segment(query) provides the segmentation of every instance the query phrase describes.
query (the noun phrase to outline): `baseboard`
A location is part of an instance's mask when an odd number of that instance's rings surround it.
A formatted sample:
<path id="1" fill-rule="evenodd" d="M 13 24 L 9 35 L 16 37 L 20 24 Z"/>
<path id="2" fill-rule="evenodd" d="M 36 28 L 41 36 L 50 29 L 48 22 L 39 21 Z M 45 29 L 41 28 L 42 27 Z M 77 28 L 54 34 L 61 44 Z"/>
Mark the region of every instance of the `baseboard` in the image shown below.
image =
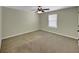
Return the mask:
<path id="1" fill-rule="evenodd" d="M 78 39 L 78 37 L 68 36 L 70 35 L 65 35 L 60 33 L 52 32 L 47 30 L 41 29 L 42 31 L 46 31 L 52 33 L 63 36 L 75 39 L 79 40 Z"/>
<path id="2" fill-rule="evenodd" d="M 38 31 L 38 29 L 36 30 L 34 30 L 26 32 L 20 33 L 14 35 L 6 36 L 8 37 L 3 37 L 2 40 L 5 39 L 17 36 L 28 33 L 36 31 Z"/>
<path id="3" fill-rule="evenodd" d="M 26 32 L 13 35 L 1 38 L 4 39 L 5 39 L 17 36 L 28 33 L 36 31 L 38 31 L 40 29 L 36 30 Z M 52 33 L 59 35 L 64 36 L 71 38 L 78 39 L 78 37 L 74 37 L 67 35 L 66 35 L 59 33 L 52 32 L 47 30 L 41 29 L 42 31 L 46 31 Z"/>

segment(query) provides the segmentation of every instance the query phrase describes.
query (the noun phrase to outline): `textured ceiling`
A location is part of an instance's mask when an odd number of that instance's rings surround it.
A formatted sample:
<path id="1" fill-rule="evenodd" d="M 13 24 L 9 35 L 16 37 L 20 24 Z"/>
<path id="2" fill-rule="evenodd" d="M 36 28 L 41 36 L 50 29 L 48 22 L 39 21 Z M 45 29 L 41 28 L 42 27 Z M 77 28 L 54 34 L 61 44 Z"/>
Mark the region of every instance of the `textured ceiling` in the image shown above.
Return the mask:
<path id="1" fill-rule="evenodd" d="M 7 6 L 8 8 L 19 9 L 17 10 L 29 11 L 35 11 L 37 8 L 37 6 Z M 42 8 L 47 8 L 51 9 L 45 12 L 47 12 L 57 10 L 66 8 L 73 7 L 71 6 L 42 6 Z"/>

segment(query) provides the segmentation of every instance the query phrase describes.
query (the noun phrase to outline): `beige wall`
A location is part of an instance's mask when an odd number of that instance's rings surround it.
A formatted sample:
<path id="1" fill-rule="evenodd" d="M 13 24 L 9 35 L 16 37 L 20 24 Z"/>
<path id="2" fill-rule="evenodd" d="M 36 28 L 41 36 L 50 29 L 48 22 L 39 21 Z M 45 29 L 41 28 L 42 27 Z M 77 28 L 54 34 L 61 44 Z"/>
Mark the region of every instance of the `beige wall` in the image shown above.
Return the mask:
<path id="1" fill-rule="evenodd" d="M 1 5 L 0 8 L 0 49 L 1 47 L 1 19 L 2 21 L 1 14 Z"/>
<path id="2" fill-rule="evenodd" d="M 78 31 L 79 29 L 79 6 L 78 8 Z M 79 31 L 78 33 L 78 38 L 79 40 Z M 79 46 L 79 43 L 78 44 Z M 79 41 L 78 41 L 78 42 L 79 42 Z"/>
<path id="3" fill-rule="evenodd" d="M 31 12 L 27 11 L 27 12 L 19 10 L 12 9 L 10 8 L 2 7 L 2 38 L 6 38 L 14 36 L 21 34 L 27 33 L 33 31 L 40 29 L 39 28 L 39 19 L 38 15 L 30 11 Z"/>
<path id="4" fill-rule="evenodd" d="M 77 38 L 78 37 L 77 30 L 78 20 L 77 17 L 78 19 L 77 11 L 77 7 L 65 9 L 56 11 L 52 11 L 48 13 L 45 13 L 41 15 L 38 15 L 32 12 L 26 11 L 28 12 L 13 9 L 4 7 L 2 7 L 2 38 L 5 38 L 15 36 L 20 34 L 27 33 L 32 31 L 39 30 L 39 29 L 47 31 L 58 34 L 74 38 Z M 53 28 L 49 28 L 48 25 L 48 15 L 51 14 L 56 14 L 54 13 L 58 14 L 58 28 L 57 29 Z"/>
<path id="5" fill-rule="evenodd" d="M 56 11 L 52 11 L 48 13 L 43 13 L 45 14 L 40 15 L 41 21 L 41 29 L 47 31 L 61 35 L 68 36 L 69 37 L 76 38 L 77 40 L 78 36 L 77 29 L 78 22 L 77 24 L 78 20 L 77 17 L 78 19 L 77 12 L 77 7 L 73 7 L 73 8 L 64 9 Z M 57 23 L 58 21 L 57 25 L 58 23 L 58 28 L 57 29 L 48 27 L 48 15 L 50 15 L 51 14 L 58 14 L 58 19 Z"/>
<path id="6" fill-rule="evenodd" d="M 79 24 L 79 6 L 78 8 L 78 26 Z"/>

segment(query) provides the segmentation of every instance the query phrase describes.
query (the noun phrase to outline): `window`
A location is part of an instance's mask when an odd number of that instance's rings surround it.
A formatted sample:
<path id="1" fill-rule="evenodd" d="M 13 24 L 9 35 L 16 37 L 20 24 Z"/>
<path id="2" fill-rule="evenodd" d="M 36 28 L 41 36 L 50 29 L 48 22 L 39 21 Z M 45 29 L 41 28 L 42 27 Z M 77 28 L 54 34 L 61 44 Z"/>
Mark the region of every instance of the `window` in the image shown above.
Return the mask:
<path id="1" fill-rule="evenodd" d="M 53 28 L 57 28 L 57 14 L 52 14 L 54 15 L 49 15 L 48 20 L 48 26 Z"/>

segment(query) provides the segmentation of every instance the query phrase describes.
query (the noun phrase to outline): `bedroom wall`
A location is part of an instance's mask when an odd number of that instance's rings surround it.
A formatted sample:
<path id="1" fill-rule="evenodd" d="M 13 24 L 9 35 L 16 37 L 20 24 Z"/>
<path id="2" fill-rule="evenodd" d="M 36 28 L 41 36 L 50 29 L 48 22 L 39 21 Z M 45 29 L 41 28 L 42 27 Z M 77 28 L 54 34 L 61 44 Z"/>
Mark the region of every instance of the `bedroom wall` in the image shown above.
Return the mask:
<path id="1" fill-rule="evenodd" d="M 6 38 L 22 34 L 38 30 L 40 29 L 46 31 L 53 33 L 60 34 L 58 35 L 63 35 L 69 37 L 76 38 L 77 39 L 78 38 L 77 27 L 78 23 L 78 19 L 76 18 L 78 18 L 77 13 L 77 7 L 69 8 L 55 11 L 47 12 L 49 13 L 44 13 L 41 15 L 36 14 L 32 12 L 27 11 L 27 12 L 19 10 L 9 8 L 3 7 L 2 8 L 2 37 L 3 39 Z M 49 28 L 48 25 L 48 15 L 51 14 L 56 14 L 54 13 L 58 14 L 58 28 L 57 29 L 53 28 Z"/>
<path id="2" fill-rule="evenodd" d="M 30 11 L 23 11 L 9 8 L 5 7 L 2 7 L 2 38 L 4 39 L 10 37 L 11 37 L 22 34 L 30 32 L 35 31 L 39 29 L 39 16 L 36 14 Z"/>
<path id="3" fill-rule="evenodd" d="M 2 11 L 1 10 L 1 5 L 0 8 L 0 49 L 1 47 L 1 23 L 2 17 L 1 19 L 2 14 L 1 16 Z"/>
<path id="4" fill-rule="evenodd" d="M 78 26 L 79 24 L 79 6 L 78 8 Z M 78 29 L 79 29 L 79 28 L 78 27 Z"/>
<path id="5" fill-rule="evenodd" d="M 40 22 L 41 26 L 40 24 L 41 28 L 40 26 L 41 30 L 47 31 L 53 33 L 54 33 L 65 36 L 73 38 L 78 39 L 77 27 L 78 23 L 78 19 L 76 18 L 78 18 L 77 13 L 78 15 L 77 11 L 77 7 L 73 7 L 71 8 L 63 9 L 61 10 L 53 11 L 46 13 L 42 13 L 44 14 L 40 15 L 41 21 Z M 48 27 L 48 15 L 50 15 L 51 14 L 58 14 L 57 25 L 58 26 L 56 30 L 56 28 L 52 28 Z"/>
<path id="6" fill-rule="evenodd" d="M 79 29 L 79 6 L 78 8 L 78 31 Z M 79 31 L 78 33 L 78 38 L 79 40 Z M 78 45 L 79 45 L 79 44 L 78 43 Z M 79 42 L 79 41 L 78 41 L 78 42 Z"/>

